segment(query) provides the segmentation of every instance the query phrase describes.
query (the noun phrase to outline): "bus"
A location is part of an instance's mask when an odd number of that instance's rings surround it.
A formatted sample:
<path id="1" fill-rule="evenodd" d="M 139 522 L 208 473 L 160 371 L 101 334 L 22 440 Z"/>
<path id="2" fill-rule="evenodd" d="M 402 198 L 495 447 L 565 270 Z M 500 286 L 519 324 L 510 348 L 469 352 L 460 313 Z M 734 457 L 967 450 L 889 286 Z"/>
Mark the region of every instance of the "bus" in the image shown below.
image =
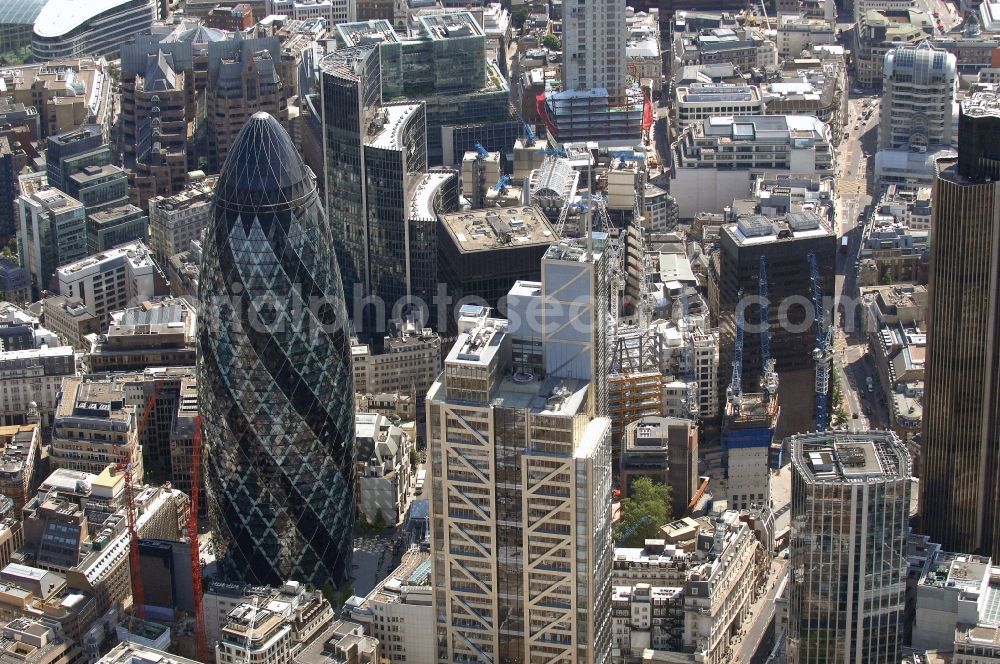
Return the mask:
<path id="1" fill-rule="evenodd" d="M 842 237 L 841 242 L 840 249 L 840 253 L 847 254 L 848 252 L 850 241 L 849 237 L 845 235 Z"/>
<path id="2" fill-rule="evenodd" d="M 418 494 L 422 493 L 425 481 L 426 475 L 426 469 L 417 470 L 415 478 L 416 479 L 415 486 L 415 492 Z"/>

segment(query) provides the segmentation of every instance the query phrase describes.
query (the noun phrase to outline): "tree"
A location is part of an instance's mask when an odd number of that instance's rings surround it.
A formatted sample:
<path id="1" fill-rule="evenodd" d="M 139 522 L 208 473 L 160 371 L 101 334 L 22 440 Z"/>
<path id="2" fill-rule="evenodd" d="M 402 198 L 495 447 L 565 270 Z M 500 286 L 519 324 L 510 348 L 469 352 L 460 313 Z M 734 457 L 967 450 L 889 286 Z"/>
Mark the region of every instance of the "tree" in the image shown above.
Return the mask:
<path id="1" fill-rule="evenodd" d="M 658 483 L 645 476 L 632 482 L 630 495 L 622 500 L 620 511 L 620 518 L 615 528 L 614 538 L 619 545 L 639 547 L 643 545 L 645 540 L 657 538 L 661 527 L 669 521 L 672 513 L 672 499 L 669 485 Z"/>
<path id="2" fill-rule="evenodd" d="M 415 447 L 411 447 L 409 453 L 409 460 L 411 471 L 415 472 L 419 461 L 419 455 Z"/>
<path id="3" fill-rule="evenodd" d="M 358 515 L 356 521 L 356 528 L 360 533 L 365 534 L 369 531 L 371 527 L 367 520 L 365 514 L 359 510 Z"/>
<path id="4" fill-rule="evenodd" d="M 380 532 L 386 528 L 387 524 L 381 508 L 377 508 L 372 524 L 372 526 L 376 532 Z"/>
<path id="5" fill-rule="evenodd" d="M 547 34 L 542 40 L 542 45 L 549 49 L 553 51 L 557 51 L 561 50 L 561 40 L 557 35 L 553 34 Z"/>
<path id="6" fill-rule="evenodd" d="M 527 5 L 523 5 L 514 12 L 512 18 L 512 22 L 515 28 L 520 29 L 530 15 L 530 10 Z"/>

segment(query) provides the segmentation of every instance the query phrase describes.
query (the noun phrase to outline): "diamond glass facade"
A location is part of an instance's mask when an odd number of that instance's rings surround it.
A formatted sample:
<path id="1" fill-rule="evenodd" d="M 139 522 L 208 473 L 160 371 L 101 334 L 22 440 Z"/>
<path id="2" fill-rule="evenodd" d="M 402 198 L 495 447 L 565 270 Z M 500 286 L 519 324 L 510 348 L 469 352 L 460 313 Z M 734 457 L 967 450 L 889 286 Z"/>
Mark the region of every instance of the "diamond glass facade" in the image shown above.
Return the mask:
<path id="1" fill-rule="evenodd" d="M 222 554 L 222 572 L 227 578 L 275 586 L 292 577 L 320 586 L 343 583 L 350 574 L 354 507 L 353 442 L 353 388 L 343 291 L 329 227 L 311 175 L 279 122 L 263 112 L 253 116 L 236 138 L 218 182 L 204 251 L 199 296 L 204 308 L 198 338 L 198 384 L 204 431 L 206 488 L 210 520 Z"/>

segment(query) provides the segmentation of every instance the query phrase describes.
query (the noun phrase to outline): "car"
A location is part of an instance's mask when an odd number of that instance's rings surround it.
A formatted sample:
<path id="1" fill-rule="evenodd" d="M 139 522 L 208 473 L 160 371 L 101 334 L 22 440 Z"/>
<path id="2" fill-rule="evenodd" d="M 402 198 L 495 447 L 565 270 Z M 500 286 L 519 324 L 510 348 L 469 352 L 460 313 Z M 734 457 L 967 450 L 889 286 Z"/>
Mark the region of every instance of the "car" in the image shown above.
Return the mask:
<path id="1" fill-rule="evenodd" d="M 859 419 L 859 414 L 856 412 L 852 415 L 853 419 Z"/>

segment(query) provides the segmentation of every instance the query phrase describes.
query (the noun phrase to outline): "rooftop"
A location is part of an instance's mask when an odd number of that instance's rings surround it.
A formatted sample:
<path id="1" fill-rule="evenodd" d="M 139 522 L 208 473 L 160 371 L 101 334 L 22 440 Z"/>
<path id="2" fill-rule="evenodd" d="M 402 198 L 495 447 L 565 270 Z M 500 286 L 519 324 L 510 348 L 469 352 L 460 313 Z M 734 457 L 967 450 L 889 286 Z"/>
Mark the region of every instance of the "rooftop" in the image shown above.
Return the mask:
<path id="1" fill-rule="evenodd" d="M 154 266 L 149 250 L 143 242 L 134 242 L 109 249 L 101 253 L 89 256 L 76 262 L 61 266 L 57 269 L 57 273 L 60 278 L 72 281 L 77 274 L 90 268 L 94 268 L 115 260 L 125 259 L 135 268 Z"/>
<path id="2" fill-rule="evenodd" d="M 961 102 L 961 108 L 963 113 L 971 117 L 976 117 L 991 116 L 1000 118 L 1000 94 L 992 91 L 982 91 L 972 93 Z"/>
<path id="3" fill-rule="evenodd" d="M 44 38 L 57 38 L 65 35 L 86 22 L 108 11 L 127 5 L 132 0 L 87 0 L 83 2 L 76 0 L 50 0 L 42 9 L 35 20 L 34 27 L 35 34 Z"/>
<path id="4" fill-rule="evenodd" d="M 834 232 L 828 224 L 827 220 L 811 211 L 789 213 L 778 219 L 773 219 L 765 215 L 756 214 L 740 217 L 736 224 L 725 224 L 720 231 L 726 234 L 739 246 L 744 246 L 819 237 L 833 236 Z"/>
<path id="5" fill-rule="evenodd" d="M 455 176 L 453 171 L 429 171 L 420 178 L 412 194 L 409 215 L 411 219 L 419 219 L 434 220 L 437 216 L 433 206 L 435 196 L 447 182 Z"/>
<path id="6" fill-rule="evenodd" d="M 797 471 L 811 484 L 891 481 L 911 478 L 912 468 L 910 455 L 894 433 L 889 431 L 849 432 L 829 431 L 820 433 L 803 434 L 790 437 L 792 463 Z"/>
<path id="7" fill-rule="evenodd" d="M 377 148 L 386 149 L 401 149 L 403 145 L 403 130 L 406 123 L 424 107 L 423 103 L 402 103 L 392 104 L 382 106 L 382 114 L 377 120 L 373 129 L 366 139 L 366 145 Z"/>
<path id="8" fill-rule="evenodd" d="M 490 250 L 509 247 L 514 248 L 550 244 L 556 240 L 555 231 L 541 210 L 534 206 L 491 208 L 475 210 L 466 210 L 441 215 L 440 219 L 443 226 L 448 232 L 454 244 L 464 253 Z"/>

